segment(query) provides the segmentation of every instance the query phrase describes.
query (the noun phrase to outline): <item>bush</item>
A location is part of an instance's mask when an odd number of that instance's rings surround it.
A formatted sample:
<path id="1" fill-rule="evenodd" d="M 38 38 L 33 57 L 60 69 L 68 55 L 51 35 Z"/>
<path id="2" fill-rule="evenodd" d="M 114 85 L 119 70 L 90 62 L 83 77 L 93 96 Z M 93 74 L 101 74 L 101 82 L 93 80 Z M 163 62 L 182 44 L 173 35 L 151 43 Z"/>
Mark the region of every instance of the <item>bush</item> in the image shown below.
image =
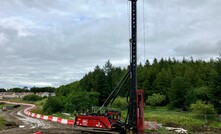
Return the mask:
<path id="1" fill-rule="evenodd" d="M 88 109 L 91 109 L 93 105 L 94 106 L 97 106 L 98 104 L 99 93 L 95 92 L 89 92 L 77 91 L 73 94 L 70 94 L 67 98 L 64 105 L 64 108 L 66 112 L 71 112 L 75 111 L 80 112 L 84 112 Z"/>
<path id="2" fill-rule="evenodd" d="M 49 97 L 47 101 L 46 102 L 43 107 L 43 111 L 47 113 L 48 114 L 56 113 L 57 112 L 61 112 L 63 109 L 63 102 L 61 98 L 57 97 Z"/>
<path id="3" fill-rule="evenodd" d="M 193 102 L 196 102 L 198 100 L 207 101 L 211 100 L 211 89 L 208 87 L 202 86 L 204 87 L 199 87 L 191 89 L 189 89 L 186 96 L 185 97 L 186 101 L 185 104 L 188 108 Z"/>
<path id="4" fill-rule="evenodd" d="M 153 107 L 154 107 L 161 104 L 164 100 L 165 102 L 165 97 L 166 99 L 165 95 L 162 95 L 158 93 L 159 94 L 154 94 L 150 96 L 148 96 L 147 103 L 151 105 Z"/>
<path id="5" fill-rule="evenodd" d="M 29 94 L 31 95 L 26 95 L 23 99 L 23 100 L 32 101 L 36 101 L 44 99 L 43 98 L 39 96 L 34 94 Z"/>
<path id="6" fill-rule="evenodd" d="M 126 109 L 128 105 L 128 104 L 125 97 L 117 97 L 114 102 L 113 101 L 112 107 L 117 108 Z"/>
<path id="7" fill-rule="evenodd" d="M 190 108 L 193 113 L 200 114 L 216 114 L 216 113 L 215 109 L 213 105 L 209 103 L 207 104 L 204 102 L 200 100 L 199 100 L 195 103 L 190 105 Z"/>

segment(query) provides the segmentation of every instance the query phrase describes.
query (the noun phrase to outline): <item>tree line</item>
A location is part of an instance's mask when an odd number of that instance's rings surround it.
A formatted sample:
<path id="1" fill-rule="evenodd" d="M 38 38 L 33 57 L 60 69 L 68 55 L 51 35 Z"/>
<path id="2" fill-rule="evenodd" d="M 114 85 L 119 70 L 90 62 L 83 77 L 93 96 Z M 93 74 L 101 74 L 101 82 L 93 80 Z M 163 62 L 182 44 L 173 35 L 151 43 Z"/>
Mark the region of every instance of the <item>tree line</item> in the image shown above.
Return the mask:
<path id="1" fill-rule="evenodd" d="M 5 88 L 0 88 L 0 92 L 35 92 L 33 93 L 40 92 L 55 92 L 55 89 L 57 88 L 51 87 L 33 87 L 29 89 L 28 87 L 18 88 L 20 87 L 14 87 L 16 88 L 11 88 L 6 90 Z"/>
<path id="2" fill-rule="evenodd" d="M 167 106 L 171 108 L 177 108 L 183 110 L 189 110 L 190 105 L 195 103 L 201 101 L 205 104 L 211 104 L 219 114 L 221 111 L 221 56 L 216 59 L 211 59 L 207 61 L 201 60 L 194 60 L 193 58 L 187 59 L 178 60 L 174 58 L 170 58 L 166 59 L 162 58 L 159 60 L 155 58 L 151 64 L 147 59 L 145 64 L 138 64 L 137 68 L 138 76 L 138 89 L 143 89 L 145 92 L 146 103 L 148 104 L 148 98 L 152 98 L 156 100 L 153 96 L 160 95 L 161 99 L 160 103 L 153 103 L 156 105 Z M 110 93 L 118 83 L 123 76 L 129 70 L 126 68 L 122 68 L 113 66 L 108 60 L 102 68 L 97 65 L 94 70 L 86 74 L 81 80 L 71 83 L 67 85 L 63 85 L 55 90 L 57 96 L 62 102 L 60 105 L 64 111 L 69 112 L 73 112 L 73 110 L 80 110 L 88 108 L 95 105 L 99 106 L 103 103 Z M 129 85 L 130 84 L 126 84 L 118 95 L 122 97 L 126 97 L 128 93 Z"/>

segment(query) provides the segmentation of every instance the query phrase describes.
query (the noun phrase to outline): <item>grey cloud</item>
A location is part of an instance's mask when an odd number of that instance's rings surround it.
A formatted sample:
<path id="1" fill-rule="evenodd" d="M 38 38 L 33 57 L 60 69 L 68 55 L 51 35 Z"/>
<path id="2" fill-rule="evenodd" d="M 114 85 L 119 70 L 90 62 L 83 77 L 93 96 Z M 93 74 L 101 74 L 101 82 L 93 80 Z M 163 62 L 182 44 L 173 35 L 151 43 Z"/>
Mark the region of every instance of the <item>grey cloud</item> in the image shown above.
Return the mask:
<path id="1" fill-rule="evenodd" d="M 219 41 L 220 34 L 219 30 L 221 27 L 220 23 L 221 19 L 219 12 L 220 8 L 214 8 L 214 5 L 220 5 L 221 1 L 216 0 L 212 1 L 206 0 L 200 1 L 202 0 L 186 1 L 172 0 L 168 1 L 163 0 L 159 1 L 154 1 L 148 2 L 147 15 L 147 40 L 147 52 L 149 57 L 168 57 L 180 56 L 181 53 L 176 50 L 182 50 L 183 46 L 188 46 L 189 50 L 193 46 L 188 44 L 191 42 L 199 42 L 203 41 L 209 44 L 213 44 Z M 217 51 L 211 51 L 214 50 L 214 46 L 211 46 L 208 56 L 213 56 L 218 54 Z M 200 53 L 200 51 L 194 54 L 196 58 L 200 57 L 204 54 L 206 50 L 202 50 L 204 51 Z M 188 53 L 182 52 L 183 56 L 190 56 L 188 55 L 184 55 Z"/>
<path id="2" fill-rule="evenodd" d="M 100 0 L 102 1 L 86 0 L 81 1 L 77 0 L 14 0 L 16 1 L 0 0 L 0 87 L 27 86 L 43 86 L 48 85 L 57 86 L 71 82 L 75 80 L 79 80 L 84 74 L 93 69 L 95 65 L 103 66 L 109 58 L 115 66 L 120 66 L 125 67 L 129 62 L 129 56 L 128 15 L 127 11 L 128 1 L 111 0 Z M 138 5 L 138 60 L 143 62 L 144 53 L 146 53 L 146 58 L 152 59 L 153 58 L 184 56 L 207 57 L 217 55 L 220 50 L 220 24 L 221 18 L 219 4 L 220 6 L 220 0 L 197 0 L 189 1 L 171 0 L 145 1 L 146 37 L 143 36 L 143 19 L 142 6 L 143 1 L 139 0 Z M 146 38 L 146 46 L 144 51 L 143 41 Z"/>
<path id="3" fill-rule="evenodd" d="M 203 42 L 195 41 L 183 46 L 180 46 L 174 49 L 174 51 L 175 51 L 177 55 L 184 55 L 188 56 L 197 55 L 218 55 L 221 51 L 221 41 L 217 42 L 213 44 L 207 43 L 208 42 Z"/>

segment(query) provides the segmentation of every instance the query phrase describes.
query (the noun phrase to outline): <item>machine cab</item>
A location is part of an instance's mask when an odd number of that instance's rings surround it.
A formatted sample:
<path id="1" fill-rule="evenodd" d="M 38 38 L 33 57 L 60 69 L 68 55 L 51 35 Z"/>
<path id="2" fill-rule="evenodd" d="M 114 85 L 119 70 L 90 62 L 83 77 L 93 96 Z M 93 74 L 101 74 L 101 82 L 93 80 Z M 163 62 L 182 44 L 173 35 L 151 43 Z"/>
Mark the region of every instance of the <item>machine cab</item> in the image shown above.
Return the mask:
<path id="1" fill-rule="evenodd" d="M 107 116 L 112 123 L 115 124 L 117 124 L 115 123 L 121 119 L 121 112 L 117 111 L 108 111 L 106 112 Z"/>

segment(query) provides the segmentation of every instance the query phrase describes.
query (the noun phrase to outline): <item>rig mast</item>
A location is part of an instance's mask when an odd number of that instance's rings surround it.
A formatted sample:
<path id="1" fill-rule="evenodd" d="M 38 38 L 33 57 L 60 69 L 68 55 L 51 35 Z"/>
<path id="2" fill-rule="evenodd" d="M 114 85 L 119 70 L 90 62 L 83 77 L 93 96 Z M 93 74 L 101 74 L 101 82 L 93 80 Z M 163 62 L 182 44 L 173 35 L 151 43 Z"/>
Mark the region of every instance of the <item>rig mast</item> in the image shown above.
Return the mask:
<path id="1" fill-rule="evenodd" d="M 137 81 L 137 0 L 130 0 L 131 2 L 131 31 L 130 48 L 130 90 L 129 97 L 130 95 L 129 109 L 128 125 L 133 128 L 133 129 L 137 127 L 137 121 L 136 117 L 137 113 L 136 99 Z"/>

